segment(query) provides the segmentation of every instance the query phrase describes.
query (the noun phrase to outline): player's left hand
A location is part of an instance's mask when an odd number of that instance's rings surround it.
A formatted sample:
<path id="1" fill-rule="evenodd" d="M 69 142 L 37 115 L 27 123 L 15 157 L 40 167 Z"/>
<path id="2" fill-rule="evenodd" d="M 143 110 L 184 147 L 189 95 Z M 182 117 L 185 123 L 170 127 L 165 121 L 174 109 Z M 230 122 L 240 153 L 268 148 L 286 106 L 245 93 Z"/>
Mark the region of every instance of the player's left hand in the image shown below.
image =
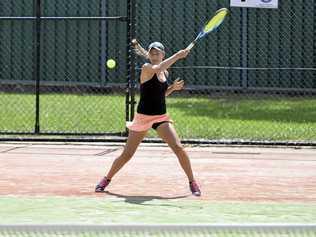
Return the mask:
<path id="1" fill-rule="evenodd" d="M 178 78 L 173 82 L 172 86 L 173 90 L 177 91 L 178 90 L 182 90 L 184 87 L 184 80 L 180 80 L 180 78 Z"/>

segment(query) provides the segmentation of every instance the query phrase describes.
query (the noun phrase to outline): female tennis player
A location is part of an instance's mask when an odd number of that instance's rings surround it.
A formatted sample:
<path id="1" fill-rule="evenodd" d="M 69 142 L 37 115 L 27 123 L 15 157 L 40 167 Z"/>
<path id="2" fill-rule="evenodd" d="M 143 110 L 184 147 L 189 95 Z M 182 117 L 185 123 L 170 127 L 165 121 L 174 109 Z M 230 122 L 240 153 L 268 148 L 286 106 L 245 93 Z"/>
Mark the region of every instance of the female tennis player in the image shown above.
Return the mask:
<path id="1" fill-rule="evenodd" d="M 166 113 L 166 107 L 165 96 L 169 95 L 174 91 L 183 89 L 184 84 L 184 80 L 175 80 L 173 84 L 168 86 L 167 80 L 168 74 L 167 69 L 176 62 L 181 59 L 186 58 L 189 52 L 187 49 L 179 51 L 165 60 L 165 50 L 163 45 L 158 42 L 152 42 L 148 48 L 148 58 L 151 63 L 145 63 L 142 67 L 140 78 L 140 100 L 137 107 L 137 111 L 132 122 L 127 123 L 129 134 L 127 142 L 121 155 L 113 162 L 112 166 L 106 176 L 102 178 L 95 188 L 95 192 L 103 192 L 110 182 L 113 177 L 133 156 L 138 146 L 141 142 L 150 128 L 155 129 L 159 136 L 161 138 L 168 144 L 176 155 L 188 179 L 190 189 L 193 195 L 200 196 L 201 194 L 199 187 L 194 178 L 189 158 L 181 143 L 170 118 Z"/>

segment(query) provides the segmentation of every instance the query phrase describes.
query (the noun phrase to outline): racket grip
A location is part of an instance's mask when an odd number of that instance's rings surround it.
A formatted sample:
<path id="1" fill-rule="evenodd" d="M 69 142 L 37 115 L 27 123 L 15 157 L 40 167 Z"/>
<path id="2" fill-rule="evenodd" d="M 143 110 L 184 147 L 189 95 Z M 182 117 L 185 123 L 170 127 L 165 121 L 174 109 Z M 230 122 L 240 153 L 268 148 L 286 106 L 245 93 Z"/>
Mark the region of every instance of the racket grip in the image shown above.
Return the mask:
<path id="1" fill-rule="evenodd" d="M 194 47 L 195 43 L 196 42 L 192 42 L 189 46 L 187 46 L 186 50 L 190 50 Z"/>

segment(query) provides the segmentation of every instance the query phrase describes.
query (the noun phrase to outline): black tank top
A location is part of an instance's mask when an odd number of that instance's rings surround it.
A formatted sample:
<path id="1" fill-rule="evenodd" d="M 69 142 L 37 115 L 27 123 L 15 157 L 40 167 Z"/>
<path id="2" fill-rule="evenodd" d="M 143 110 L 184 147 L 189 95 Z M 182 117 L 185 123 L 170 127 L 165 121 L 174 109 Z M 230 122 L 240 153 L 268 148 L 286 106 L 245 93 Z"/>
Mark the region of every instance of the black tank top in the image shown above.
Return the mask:
<path id="1" fill-rule="evenodd" d="M 166 109 L 165 94 L 168 87 L 167 79 L 165 82 L 160 82 L 156 74 L 155 73 L 151 80 L 149 80 L 145 82 L 140 85 L 140 100 L 138 104 L 137 111 L 138 113 L 148 115 L 161 115 L 166 113 Z"/>

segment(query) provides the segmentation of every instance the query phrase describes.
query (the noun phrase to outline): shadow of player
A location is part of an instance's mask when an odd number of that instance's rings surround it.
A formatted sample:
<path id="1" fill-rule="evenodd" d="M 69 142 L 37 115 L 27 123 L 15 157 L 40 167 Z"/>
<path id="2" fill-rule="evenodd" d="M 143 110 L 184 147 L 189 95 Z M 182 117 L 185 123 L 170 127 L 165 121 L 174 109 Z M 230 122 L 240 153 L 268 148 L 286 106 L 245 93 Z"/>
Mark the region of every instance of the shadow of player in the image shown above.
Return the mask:
<path id="1" fill-rule="evenodd" d="M 105 191 L 106 194 L 120 198 L 123 198 L 125 202 L 133 204 L 141 205 L 160 206 L 174 206 L 176 205 L 164 204 L 147 204 L 145 203 L 151 201 L 156 200 L 171 200 L 185 198 L 191 196 L 189 195 L 184 195 L 171 197 L 153 196 L 132 196 L 115 193 L 109 191 Z"/>

